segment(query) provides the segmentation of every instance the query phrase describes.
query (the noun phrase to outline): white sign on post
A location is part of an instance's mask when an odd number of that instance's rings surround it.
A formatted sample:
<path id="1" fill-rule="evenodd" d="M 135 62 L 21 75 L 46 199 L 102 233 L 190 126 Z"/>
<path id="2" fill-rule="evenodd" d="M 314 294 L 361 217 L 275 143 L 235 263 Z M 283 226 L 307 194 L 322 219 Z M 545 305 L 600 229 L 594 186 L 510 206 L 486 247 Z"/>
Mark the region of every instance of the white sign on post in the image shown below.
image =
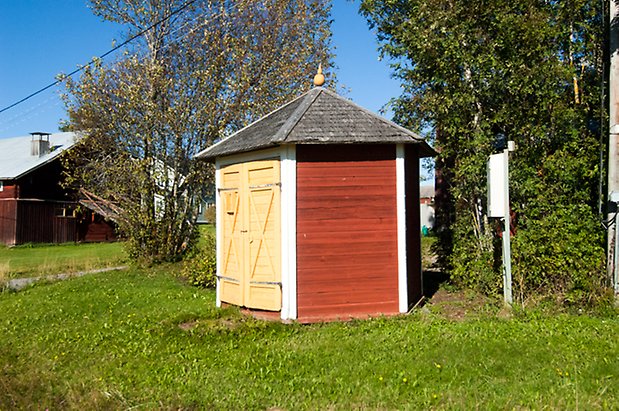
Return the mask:
<path id="1" fill-rule="evenodd" d="M 505 172 L 505 162 L 506 156 L 502 153 L 490 155 L 487 170 L 488 194 L 488 217 L 494 217 L 503 218 L 505 215 L 505 189 L 506 191 L 505 183 L 506 179 Z"/>
<path id="2" fill-rule="evenodd" d="M 503 219 L 503 231 L 502 235 L 503 251 L 503 278 L 504 300 L 507 305 L 512 305 L 511 253 L 510 236 L 510 228 L 511 224 L 510 217 L 509 182 L 509 170 L 508 163 L 509 151 L 515 150 L 515 144 L 510 141 L 507 148 L 502 153 L 491 155 L 487 165 L 488 199 L 488 217 L 497 217 Z"/>

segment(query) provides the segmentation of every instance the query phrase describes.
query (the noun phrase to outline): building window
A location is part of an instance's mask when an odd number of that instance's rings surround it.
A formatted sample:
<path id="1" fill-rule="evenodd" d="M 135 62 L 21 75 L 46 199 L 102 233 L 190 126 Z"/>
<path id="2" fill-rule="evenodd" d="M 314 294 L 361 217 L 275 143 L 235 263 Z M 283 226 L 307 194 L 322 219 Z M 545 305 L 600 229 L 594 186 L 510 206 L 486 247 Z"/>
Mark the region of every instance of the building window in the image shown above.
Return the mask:
<path id="1" fill-rule="evenodd" d="M 75 218 L 76 216 L 76 211 L 74 207 L 72 206 L 66 206 L 64 207 L 59 207 L 55 208 L 54 212 L 54 216 L 60 218 Z"/>

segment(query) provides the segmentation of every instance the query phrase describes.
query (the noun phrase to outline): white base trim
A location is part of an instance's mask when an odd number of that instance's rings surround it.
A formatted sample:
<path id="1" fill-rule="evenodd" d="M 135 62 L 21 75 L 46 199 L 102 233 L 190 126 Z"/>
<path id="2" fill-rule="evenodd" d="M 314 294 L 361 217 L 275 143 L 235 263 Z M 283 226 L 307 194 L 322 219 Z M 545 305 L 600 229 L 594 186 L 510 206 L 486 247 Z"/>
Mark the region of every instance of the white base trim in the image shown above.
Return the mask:
<path id="1" fill-rule="evenodd" d="M 405 149 L 403 144 L 396 144 L 396 191 L 397 213 L 397 219 L 398 279 L 399 311 L 402 313 L 408 312 L 409 306 L 408 298 L 407 257 L 406 228 L 406 211 L 405 168 Z"/>

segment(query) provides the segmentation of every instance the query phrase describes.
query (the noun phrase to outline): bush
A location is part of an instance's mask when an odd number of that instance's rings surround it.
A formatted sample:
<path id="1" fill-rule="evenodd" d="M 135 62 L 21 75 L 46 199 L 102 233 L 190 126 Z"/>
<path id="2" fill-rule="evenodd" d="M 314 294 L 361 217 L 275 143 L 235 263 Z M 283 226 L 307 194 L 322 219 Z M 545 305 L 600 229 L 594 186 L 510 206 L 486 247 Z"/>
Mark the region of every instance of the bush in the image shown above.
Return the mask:
<path id="1" fill-rule="evenodd" d="M 539 219 L 528 221 L 512 240 L 512 259 L 514 287 L 514 296 L 523 302 L 527 299 L 536 296 L 552 295 L 558 300 L 568 305 L 595 305 L 604 294 L 605 276 L 605 258 L 603 233 L 595 217 L 587 206 L 579 205 L 571 205 L 556 208 Z"/>
<path id="2" fill-rule="evenodd" d="M 455 225 L 456 233 L 453 243 L 453 251 L 450 256 L 451 262 L 451 279 L 455 286 L 462 288 L 468 288 L 489 295 L 496 294 L 502 286 L 502 275 L 497 270 L 495 262 L 495 256 L 491 234 L 484 234 L 482 238 L 477 238 L 472 232 L 468 231 L 469 225 L 460 223 Z"/>
<path id="3" fill-rule="evenodd" d="M 214 236 L 209 233 L 205 233 L 205 240 L 194 253 L 193 255 L 184 262 L 181 272 L 181 277 L 191 284 L 195 286 L 206 288 L 214 288 L 216 284 L 216 244 Z"/>
<path id="4" fill-rule="evenodd" d="M 573 204 L 534 213 L 536 218 L 521 219 L 516 234 L 511 238 L 512 260 L 512 285 L 514 301 L 524 304 L 549 300 L 567 307 L 593 307 L 606 304 L 607 296 L 605 264 L 604 234 L 596 217 L 587 205 Z M 469 221 L 458 221 L 454 226 L 455 230 L 453 250 L 451 256 L 451 279 L 456 286 L 475 290 L 489 295 L 500 294 L 502 287 L 501 240 L 495 236 L 492 246 L 476 236 L 469 230 Z"/>

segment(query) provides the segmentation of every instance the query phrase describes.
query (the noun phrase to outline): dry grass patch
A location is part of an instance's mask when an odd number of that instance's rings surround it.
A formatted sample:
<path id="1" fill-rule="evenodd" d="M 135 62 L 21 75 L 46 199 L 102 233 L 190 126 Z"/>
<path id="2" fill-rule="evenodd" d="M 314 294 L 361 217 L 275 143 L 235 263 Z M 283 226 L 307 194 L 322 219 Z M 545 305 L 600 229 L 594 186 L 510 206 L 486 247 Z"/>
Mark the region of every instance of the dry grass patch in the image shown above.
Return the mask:
<path id="1" fill-rule="evenodd" d="M 483 295 L 469 291 L 448 291 L 444 289 L 439 289 L 432 297 L 428 304 L 428 308 L 434 313 L 439 315 L 449 320 L 460 321 L 476 317 L 486 316 L 490 313 L 496 313 L 500 309 L 497 301 Z"/>

